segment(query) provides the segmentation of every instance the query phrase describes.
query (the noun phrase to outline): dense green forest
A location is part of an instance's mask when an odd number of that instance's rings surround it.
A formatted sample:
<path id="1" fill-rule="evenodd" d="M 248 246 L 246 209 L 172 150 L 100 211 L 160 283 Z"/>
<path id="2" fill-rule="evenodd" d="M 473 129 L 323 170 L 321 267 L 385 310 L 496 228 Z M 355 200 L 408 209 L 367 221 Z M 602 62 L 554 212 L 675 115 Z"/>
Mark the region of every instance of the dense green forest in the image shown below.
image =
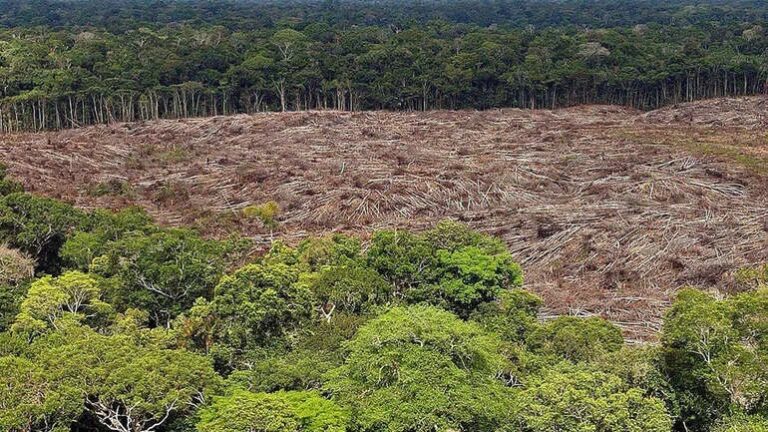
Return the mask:
<path id="1" fill-rule="evenodd" d="M 646 109 L 703 98 L 764 93 L 767 89 L 768 5 L 763 1 L 573 1 L 464 0 L 429 2 L 382 1 L 248 2 L 106 0 L 102 1 L 0 0 L 0 132 L 31 131 L 67 128 L 99 123 L 268 111 L 317 109 L 362 110 L 374 109 L 411 110 L 509 107 L 548 108 L 588 103 L 620 104 Z"/>
<path id="2" fill-rule="evenodd" d="M 26 193 L 0 169 L 0 342 L 0 431 L 17 432 L 423 432 L 432 431 L 507 432 L 652 432 L 675 431 L 752 432 L 768 430 L 768 266 L 742 269 L 737 274 L 742 293 L 724 297 L 693 289 L 680 290 L 665 316 L 659 343 L 627 346 L 618 327 L 598 317 L 570 317 L 539 320 L 540 298 L 522 289 L 523 271 L 500 240 L 473 231 L 448 220 L 424 232 L 378 231 L 365 240 L 340 234 L 311 238 L 291 246 L 275 240 L 267 252 L 253 254 L 251 241 L 235 236 L 222 240 L 204 239 L 193 230 L 158 227 L 141 209 L 82 211 L 62 202 Z M 280 223 L 278 209 L 269 203 L 243 211 L 268 229 Z"/>

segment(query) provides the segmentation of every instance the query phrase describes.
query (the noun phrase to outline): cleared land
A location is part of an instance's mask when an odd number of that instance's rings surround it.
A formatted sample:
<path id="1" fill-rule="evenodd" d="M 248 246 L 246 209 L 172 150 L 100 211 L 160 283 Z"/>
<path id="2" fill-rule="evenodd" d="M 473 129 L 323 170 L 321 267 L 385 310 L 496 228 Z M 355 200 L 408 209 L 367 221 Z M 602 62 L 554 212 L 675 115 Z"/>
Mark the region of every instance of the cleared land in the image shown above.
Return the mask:
<path id="1" fill-rule="evenodd" d="M 622 325 L 630 338 L 651 336 L 673 291 L 684 284 L 729 288 L 733 269 L 768 259 L 768 101 L 758 98 L 704 101 L 645 114 L 619 107 L 591 106 L 551 111 L 497 110 L 484 112 L 370 113 L 313 112 L 224 117 L 108 126 L 41 134 L 0 136 L 0 158 L 31 191 L 63 199 L 83 207 L 141 205 L 167 225 L 195 225 L 214 237 L 236 229 L 265 243 L 272 236 L 295 241 L 305 235 L 335 231 L 362 233 L 385 227 L 423 228 L 445 218 L 459 219 L 480 230 L 501 236 L 525 268 L 527 287 L 545 297 L 548 313 L 597 313 Z M 242 207 L 276 200 L 282 208 L 279 228 L 273 233 L 241 214 Z"/>

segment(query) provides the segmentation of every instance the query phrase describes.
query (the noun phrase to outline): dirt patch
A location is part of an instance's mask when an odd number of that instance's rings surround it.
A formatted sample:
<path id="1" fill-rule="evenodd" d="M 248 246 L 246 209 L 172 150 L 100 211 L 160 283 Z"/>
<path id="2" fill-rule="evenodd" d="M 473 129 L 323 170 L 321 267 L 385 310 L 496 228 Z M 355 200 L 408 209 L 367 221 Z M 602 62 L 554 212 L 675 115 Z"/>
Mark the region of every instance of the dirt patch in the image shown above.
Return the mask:
<path id="1" fill-rule="evenodd" d="M 727 287 L 730 273 L 739 266 L 768 260 L 768 218 L 766 180 L 759 171 L 724 154 L 702 151 L 699 142 L 728 142 L 732 148 L 748 147 L 748 154 L 764 155 L 768 146 L 757 139 L 742 144 L 738 137 L 760 136 L 752 119 L 723 130 L 709 121 L 683 121 L 694 105 L 647 114 L 617 107 L 595 106 L 549 111 L 508 110 L 411 113 L 368 112 L 364 113 L 316 112 L 224 117 L 105 126 L 43 134 L 25 134 L 0 137 L 0 157 L 28 189 L 88 208 L 141 205 L 165 225 L 195 225 L 214 237 L 235 229 L 264 242 L 273 236 L 293 241 L 310 234 L 341 231 L 365 235 L 374 229 L 398 227 L 422 229 L 445 217 L 461 220 L 480 230 L 502 237 L 526 270 L 526 286 L 544 297 L 550 313 L 598 313 L 622 325 L 629 338 L 650 338 L 658 327 L 662 313 L 675 289 L 688 284 Z M 280 206 L 279 227 L 272 233 L 257 220 L 243 217 L 242 208 L 275 200 Z M 741 107 L 733 115 L 730 101 L 724 107 L 711 100 L 701 109 L 720 109 L 722 118 L 741 118 Z M 762 104 L 762 99 L 748 99 L 748 104 Z"/>

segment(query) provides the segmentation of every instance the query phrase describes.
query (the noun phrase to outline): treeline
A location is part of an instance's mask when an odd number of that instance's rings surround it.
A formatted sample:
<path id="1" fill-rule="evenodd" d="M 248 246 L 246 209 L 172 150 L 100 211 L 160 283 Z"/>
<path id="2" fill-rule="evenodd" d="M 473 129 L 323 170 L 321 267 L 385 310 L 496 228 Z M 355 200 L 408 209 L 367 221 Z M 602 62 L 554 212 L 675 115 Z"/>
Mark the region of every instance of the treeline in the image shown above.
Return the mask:
<path id="1" fill-rule="evenodd" d="M 602 0 L 298 0 L 0 0 L 0 27 L 45 26 L 55 28 L 88 27 L 107 28 L 114 32 L 121 33 L 142 26 L 154 27 L 168 24 L 221 25 L 231 29 L 250 30 L 288 23 L 301 26 L 316 22 L 347 28 L 354 26 L 393 26 L 401 28 L 436 20 L 462 24 L 524 28 L 530 26 L 537 28 L 572 26 L 594 28 L 629 27 L 640 24 L 656 24 L 674 26 L 706 26 L 712 23 L 731 25 L 765 20 L 768 16 L 768 5 L 760 0 Z"/>
<path id="2" fill-rule="evenodd" d="M 155 29 L 140 27 L 117 35 L 99 29 L 53 31 L 45 27 L 0 30 L 0 131 L 9 132 L 68 128 L 101 123 L 285 110 L 333 109 L 340 110 L 412 110 L 509 107 L 549 108 L 588 103 L 610 103 L 649 109 L 668 104 L 711 97 L 760 94 L 766 91 L 768 36 L 762 23 L 747 22 L 726 26 L 714 24 L 682 28 L 653 25 L 601 30 L 554 28 L 544 30 L 489 28 L 435 21 L 403 28 L 361 26 L 345 28 L 318 22 L 233 31 L 221 26 L 168 25 Z"/>
<path id="3" fill-rule="evenodd" d="M 501 241 L 446 221 L 425 232 L 379 231 L 364 245 L 359 239 L 338 235 L 308 239 L 293 247 L 276 241 L 265 255 L 250 259 L 248 239 L 206 240 L 191 230 L 159 228 L 140 210 L 84 212 L 61 202 L 28 194 L 0 173 L 0 287 L 0 430 L 11 432 L 224 432 L 465 431 L 469 432 L 626 431 L 763 431 L 768 424 L 768 345 L 768 266 L 742 270 L 737 274 L 745 293 L 724 298 L 693 289 L 681 290 L 665 318 L 660 345 L 625 346 L 619 328 L 599 318 L 562 317 L 542 322 L 537 319 L 541 299 L 521 289 L 522 271 Z M 280 223 L 265 217 L 265 224 Z"/>

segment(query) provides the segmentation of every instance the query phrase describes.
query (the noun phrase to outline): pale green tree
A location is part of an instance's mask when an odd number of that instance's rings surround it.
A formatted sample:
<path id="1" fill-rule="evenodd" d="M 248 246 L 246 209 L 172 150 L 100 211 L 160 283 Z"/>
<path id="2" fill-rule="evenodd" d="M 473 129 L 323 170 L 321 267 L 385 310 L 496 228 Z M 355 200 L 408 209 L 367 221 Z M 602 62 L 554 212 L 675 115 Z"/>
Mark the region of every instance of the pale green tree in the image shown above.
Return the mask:
<path id="1" fill-rule="evenodd" d="M 199 432 L 345 432 L 348 414 L 333 402 L 322 397 L 319 393 L 308 391 L 296 392 L 254 393 L 243 390 L 235 390 L 229 395 L 215 398 L 212 404 L 200 413 L 200 421 L 196 427 Z"/>
<path id="2" fill-rule="evenodd" d="M 72 271 L 57 277 L 47 276 L 37 280 L 30 287 L 25 298 L 21 303 L 20 310 L 12 327 L 14 331 L 30 334 L 39 334 L 51 329 L 56 329 L 60 320 L 66 317 L 83 320 L 108 313 L 112 309 L 109 305 L 101 300 L 101 292 L 100 281 L 92 276 L 78 271 Z"/>

